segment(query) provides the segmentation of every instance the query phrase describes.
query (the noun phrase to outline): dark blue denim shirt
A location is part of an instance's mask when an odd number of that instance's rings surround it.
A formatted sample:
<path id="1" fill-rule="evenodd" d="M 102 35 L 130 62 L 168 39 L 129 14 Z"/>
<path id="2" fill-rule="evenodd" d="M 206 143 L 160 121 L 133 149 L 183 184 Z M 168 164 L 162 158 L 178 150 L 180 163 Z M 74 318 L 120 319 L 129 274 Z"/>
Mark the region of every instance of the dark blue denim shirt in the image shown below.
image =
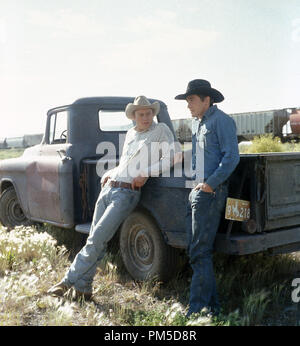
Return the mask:
<path id="1" fill-rule="evenodd" d="M 216 105 L 212 105 L 205 113 L 201 120 L 193 120 L 192 133 L 192 168 L 195 172 L 196 168 L 196 151 L 197 145 L 204 150 L 204 181 L 214 190 L 221 184 L 227 180 L 239 162 L 240 158 L 239 153 L 235 122 L 232 118 L 222 111 L 218 109 Z"/>

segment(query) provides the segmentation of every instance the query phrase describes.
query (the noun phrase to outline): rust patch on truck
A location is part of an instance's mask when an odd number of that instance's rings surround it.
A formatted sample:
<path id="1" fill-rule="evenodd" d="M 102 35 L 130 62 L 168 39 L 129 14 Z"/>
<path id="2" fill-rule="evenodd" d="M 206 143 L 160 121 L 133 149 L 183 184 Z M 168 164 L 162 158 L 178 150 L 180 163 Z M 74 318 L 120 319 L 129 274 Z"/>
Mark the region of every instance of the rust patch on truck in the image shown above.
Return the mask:
<path id="1" fill-rule="evenodd" d="M 43 160 L 31 162 L 26 168 L 27 182 L 27 187 L 28 203 L 31 216 L 35 218 L 52 220 L 55 221 L 63 221 L 60 210 L 60 198 L 59 173 L 58 175 L 59 165 L 57 159 L 49 160 L 49 158 L 44 163 Z"/>

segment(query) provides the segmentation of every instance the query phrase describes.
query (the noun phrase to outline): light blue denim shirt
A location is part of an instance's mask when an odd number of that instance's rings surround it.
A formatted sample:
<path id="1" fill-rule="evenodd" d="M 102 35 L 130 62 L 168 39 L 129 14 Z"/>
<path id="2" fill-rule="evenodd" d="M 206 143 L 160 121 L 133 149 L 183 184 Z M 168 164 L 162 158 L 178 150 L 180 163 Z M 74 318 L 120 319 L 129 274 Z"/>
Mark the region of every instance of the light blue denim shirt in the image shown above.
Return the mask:
<path id="1" fill-rule="evenodd" d="M 205 113 L 201 120 L 197 119 L 193 121 L 192 132 L 192 168 L 195 172 L 196 168 L 196 152 L 197 144 L 200 148 L 200 150 L 204 150 L 204 181 L 214 190 L 221 184 L 227 180 L 239 162 L 240 158 L 239 153 L 235 121 L 229 116 L 222 111 L 218 109 L 216 105 L 212 105 Z"/>

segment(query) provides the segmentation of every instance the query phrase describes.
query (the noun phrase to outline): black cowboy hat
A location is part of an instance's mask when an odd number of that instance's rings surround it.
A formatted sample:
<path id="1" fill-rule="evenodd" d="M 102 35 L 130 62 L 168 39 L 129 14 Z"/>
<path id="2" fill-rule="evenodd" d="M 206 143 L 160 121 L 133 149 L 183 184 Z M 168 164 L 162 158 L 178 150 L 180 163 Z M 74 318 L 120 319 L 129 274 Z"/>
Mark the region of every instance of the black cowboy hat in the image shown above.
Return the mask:
<path id="1" fill-rule="evenodd" d="M 217 90 L 211 87 L 211 85 L 208 81 L 201 79 L 197 79 L 190 81 L 188 84 L 187 89 L 185 94 L 181 94 L 176 96 L 175 99 L 180 100 L 185 100 L 187 96 L 194 94 L 199 95 L 209 96 L 212 97 L 214 102 L 219 103 L 217 102 L 221 102 L 224 100 L 224 96 Z"/>

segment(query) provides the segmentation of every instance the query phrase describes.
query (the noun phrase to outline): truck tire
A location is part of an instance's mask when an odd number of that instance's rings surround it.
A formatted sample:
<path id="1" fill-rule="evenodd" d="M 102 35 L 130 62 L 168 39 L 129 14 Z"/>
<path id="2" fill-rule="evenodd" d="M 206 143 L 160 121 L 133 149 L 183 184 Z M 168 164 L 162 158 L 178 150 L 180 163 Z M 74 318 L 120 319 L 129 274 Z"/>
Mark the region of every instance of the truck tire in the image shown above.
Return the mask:
<path id="1" fill-rule="evenodd" d="M 179 255 L 177 250 L 166 244 L 162 234 L 152 217 L 140 211 L 135 211 L 129 215 L 122 225 L 120 231 L 120 249 L 123 262 L 128 272 L 134 279 L 144 281 L 144 280 L 153 279 L 166 282 L 174 275 L 177 270 Z"/>
<path id="2" fill-rule="evenodd" d="M 11 186 L 2 193 L 0 197 L 0 221 L 2 225 L 11 229 L 16 226 L 20 226 L 24 225 L 25 226 L 32 225 L 33 222 L 26 218 L 21 207 L 16 194 L 15 190 L 13 186 Z"/>

